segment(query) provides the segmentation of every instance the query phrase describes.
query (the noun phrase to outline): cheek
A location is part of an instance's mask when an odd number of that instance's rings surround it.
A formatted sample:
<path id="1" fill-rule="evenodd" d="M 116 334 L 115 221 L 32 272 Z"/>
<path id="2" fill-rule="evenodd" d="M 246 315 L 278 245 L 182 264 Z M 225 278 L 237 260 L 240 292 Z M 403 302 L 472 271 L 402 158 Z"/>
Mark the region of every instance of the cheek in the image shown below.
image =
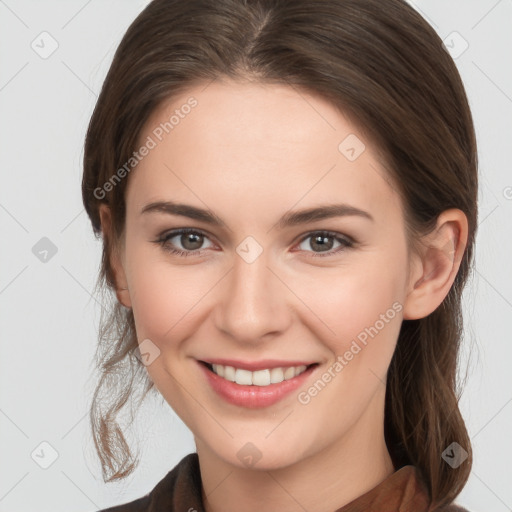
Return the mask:
<path id="1" fill-rule="evenodd" d="M 309 388 L 302 389 L 298 399 L 301 404 L 312 404 L 318 411 L 327 410 L 331 411 L 323 426 L 336 430 L 342 425 L 348 426 L 364 413 L 370 402 L 386 381 L 386 375 L 394 352 L 402 321 L 403 266 L 399 256 L 392 258 L 378 258 L 379 263 L 373 264 L 368 260 L 361 266 L 352 266 L 345 272 L 338 272 L 325 281 L 329 286 L 327 294 L 312 286 L 308 292 L 308 305 L 335 334 L 323 327 L 321 341 L 331 352 L 325 370 Z M 316 333 L 320 332 L 316 319 Z"/>
<path id="2" fill-rule="evenodd" d="M 378 259 L 362 258 L 360 262 L 347 268 L 331 269 L 328 275 L 315 281 L 308 281 L 302 293 L 307 299 L 306 304 L 314 314 L 312 318 L 312 329 L 314 321 L 318 333 L 319 319 L 322 324 L 323 342 L 335 355 L 340 355 L 351 349 L 354 341 L 362 347 L 370 346 L 371 340 L 380 340 L 374 344 L 373 352 L 382 356 L 391 354 L 399 331 L 402 318 L 404 279 L 403 263 L 398 255 L 387 258 L 381 255 Z M 358 351 L 355 346 L 352 351 Z"/>
<path id="3" fill-rule="evenodd" d="M 313 271 L 290 272 L 288 279 L 307 307 L 301 318 L 335 354 L 340 354 L 348 350 L 353 340 L 358 339 L 362 342 L 374 338 L 375 328 L 387 336 L 390 324 L 400 324 L 401 318 L 397 306 L 403 298 L 405 258 L 391 250 L 363 253 L 348 264 L 337 268 L 318 268 Z M 131 299 L 139 341 L 148 338 L 158 344 L 168 343 L 172 339 L 183 339 L 192 333 L 188 332 L 204 313 L 203 298 L 214 292 L 220 276 L 208 263 L 178 265 L 176 258 L 143 240 L 126 236 L 126 267 L 131 293 Z"/>
<path id="4" fill-rule="evenodd" d="M 144 247 L 142 243 L 137 247 L 131 247 L 127 240 L 127 270 L 131 293 L 131 300 L 139 341 L 147 337 L 158 344 L 170 339 L 178 334 L 183 335 L 182 330 L 198 310 L 201 300 L 214 284 L 206 271 L 200 265 L 192 267 L 188 265 L 179 266 L 171 263 L 169 257 L 163 252 L 152 247 Z"/>

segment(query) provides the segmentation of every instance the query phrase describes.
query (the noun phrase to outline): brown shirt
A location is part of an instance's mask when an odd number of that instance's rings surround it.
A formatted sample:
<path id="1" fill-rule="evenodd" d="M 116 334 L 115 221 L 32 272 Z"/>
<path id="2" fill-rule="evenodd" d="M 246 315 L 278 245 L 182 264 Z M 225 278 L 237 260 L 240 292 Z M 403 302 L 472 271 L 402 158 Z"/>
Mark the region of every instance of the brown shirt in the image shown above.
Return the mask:
<path id="1" fill-rule="evenodd" d="M 200 471 L 197 453 L 191 453 L 183 458 L 155 487 L 151 492 L 144 496 L 128 503 L 102 510 L 98 512 L 205 512 L 202 500 Z M 427 488 L 413 465 L 408 465 L 399 469 L 371 490 L 334 512 L 428 512 L 430 504 Z M 435 512 L 470 512 L 465 509 L 454 505 L 450 505 Z"/>

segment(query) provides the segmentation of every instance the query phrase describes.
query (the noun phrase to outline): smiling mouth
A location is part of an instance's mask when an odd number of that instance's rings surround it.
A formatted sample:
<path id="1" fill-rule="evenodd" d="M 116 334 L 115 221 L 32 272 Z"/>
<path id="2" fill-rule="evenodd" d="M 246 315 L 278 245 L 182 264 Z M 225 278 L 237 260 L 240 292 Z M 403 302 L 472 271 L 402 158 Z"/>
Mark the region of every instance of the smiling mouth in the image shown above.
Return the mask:
<path id="1" fill-rule="evenodd" d="M 220 377 L 227 381 L 246 386 L 258 386 L 263 387 L 281 383 L 281 382 L 295 378 L 311 368 L 318 365 L 318 363 L 313 363 L 308 365 L 304 365 L 283 367 L 276 367 L 252 371 L 227 365 L 215 364 L 208 363 L 203 361 L 198 361 L 210 371 Z"/>

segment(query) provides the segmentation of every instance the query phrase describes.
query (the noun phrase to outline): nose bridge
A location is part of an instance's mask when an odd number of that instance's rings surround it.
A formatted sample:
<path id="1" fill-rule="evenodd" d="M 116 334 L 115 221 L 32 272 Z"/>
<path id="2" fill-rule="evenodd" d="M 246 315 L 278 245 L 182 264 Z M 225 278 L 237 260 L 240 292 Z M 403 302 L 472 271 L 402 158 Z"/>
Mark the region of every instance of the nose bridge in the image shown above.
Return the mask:
<path id="1" fill-rule="evenodd" d="M 286 288 L 275 275 L 272 266 L 269 255 L 254 239 L 247 239 L 238 246 L 232 270 L 226 280 L 222 298 L 217 305 L 217 327 L 240 341 L 257 341 L 267 333 L 275 333 L 285 328 L 287 323 Z"/>

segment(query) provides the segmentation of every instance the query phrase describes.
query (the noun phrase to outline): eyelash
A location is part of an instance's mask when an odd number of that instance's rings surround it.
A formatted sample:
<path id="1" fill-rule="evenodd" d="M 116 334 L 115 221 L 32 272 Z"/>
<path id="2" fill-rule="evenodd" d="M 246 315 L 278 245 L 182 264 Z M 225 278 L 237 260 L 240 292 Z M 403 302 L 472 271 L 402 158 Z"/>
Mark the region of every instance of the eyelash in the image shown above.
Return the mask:
<path id="1" fill-rule="evenodd" d="M 183 228 L 164 233 L 154 242 L 158 244 L 166 251 L 172 254 L 184 257 L 195 256 L 201 256 L 201 254 L 208 249 L 200 249 L 192 251 L 186 251 L 169 247 L 169 240 L 177 235 L 186 234 L 196 234 L 208 238 L 208 235 L 202 231 L 189 228 Z M 315 235 L 333 238 L 342 244 L 341 246 L 334 250 L 328 251 L 324 253 L 317 253 L 310 251 L 305 252 L 312 252 L 312 257 L 325 257 L 334 255 L 346 249 L 352 248 L 355 244 L 355 241 L 349 237 L 345 236 L 340 236 L 338 233 L 330 231 L 311 231 L 298 242 L 298 245 Z"/>

